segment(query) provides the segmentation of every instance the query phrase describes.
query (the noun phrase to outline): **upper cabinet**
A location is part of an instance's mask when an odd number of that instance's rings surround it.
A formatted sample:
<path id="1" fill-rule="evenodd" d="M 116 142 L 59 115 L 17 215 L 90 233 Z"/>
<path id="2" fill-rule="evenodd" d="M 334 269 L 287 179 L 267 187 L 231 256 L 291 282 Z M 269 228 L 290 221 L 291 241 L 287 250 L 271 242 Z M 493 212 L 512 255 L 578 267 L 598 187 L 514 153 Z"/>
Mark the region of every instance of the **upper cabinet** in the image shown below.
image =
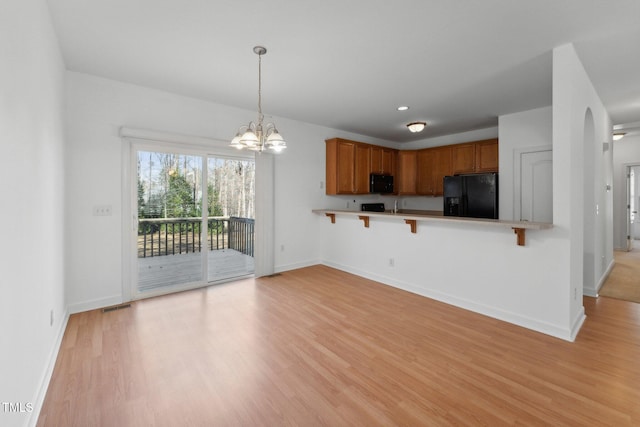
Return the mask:
<path id="1" fill-rule="evenodd" d="M 452 174 L 452 150 L 449 145 L 440 147 L 418 150 L 417 157 L 417 172 L 416 176 L 417 186 L 417 194 L 421 195 L 438 196 L 443 195 L 443 177 Z"/>
<path id="2" fill-rule="evenodd" d="M 475 143 L 475 172 L 498 172 L 499 163 L 498 160 L 498 139 L 488 139 L 490 140 L 479 141 Z"/>
<path id="3" fill-rule="evenodd" d="M 370 173 L 384 173 L 393 175 L 395 170 L 395 162 L 396 150 L 339 138 L 326 140 L 326 195 L 349 194 L 369 194 L 369 179 Z"/>
<path id="4" fill-rule="evenodd" d="M 381 174 L 394 175 L 395 169 L 396 150 L 385 147 L 377 146 L 370 146 L 370 155 L 371 173 L 377 173 Z"/>
<path id="5" fill-rule="evenodd" d="M 472 142 L 468 144 L 458 144 L 452 147 L 452 174 L 458 174 L 473 173 L 475 170 L 475 146 Z"/>
<path id="6" fill-rule="evenodd" d="M 349 194 L 368 194 L 370 173 L 393 175 L 395 183 L 395 195 L 418 195 L 443 196 L 443 177 L 456 174 L 498 172 L 498 138 L 417 150 L 399 150 L 338 138 L 326 140 L 326 195 Z"/>
<path id="7" fill-rule="evenodd" d="M 433 182 L 431 195 L 436 196 L 441 196 L 444 194 L 443 187 L 443 180 L 444 176 L 452 175 L 452 148 L 449 146 L 441 146 L 433 149 L 433 166 L 431 176 Z"/>
<path id="8" fill-rule="evenodd" d="M 396 193 L 400 195 L 412 195 L 417 194 L 417 181 L 416 176 L 418 168 L 417 159 L 417 150 L 403 150 L 398 152 L 397 157 L 397 165 L 398 169 L 397 178 L 394 182 Z"/>
<path id="9" fill-rule="evenodd" d="M 461 144 L 452 145 L 452 174 L 458 174 L 488 172 L 498 172 L 498 138 L 484 140 Z"/>

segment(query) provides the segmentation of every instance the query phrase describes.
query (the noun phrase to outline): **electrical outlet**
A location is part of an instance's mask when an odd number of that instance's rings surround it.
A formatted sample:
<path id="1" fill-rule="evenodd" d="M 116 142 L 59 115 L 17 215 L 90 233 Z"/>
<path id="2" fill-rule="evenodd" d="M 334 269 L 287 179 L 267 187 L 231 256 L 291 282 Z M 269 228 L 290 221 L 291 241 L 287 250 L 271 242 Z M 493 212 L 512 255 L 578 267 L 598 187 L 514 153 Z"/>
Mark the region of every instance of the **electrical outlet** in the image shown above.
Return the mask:
<path id="1" fill-rule="evenodd" d="M 320 189 L 324 189 L 324 182 L 322 181 L 320 181 Z"/>
<path id="2" fill-rule="evenodd" d="M 281 252 L 284 252 L 285 250 L 285 246 L 282 244 L 280 248 Z"/>
<path id="3" fill-rule="evenodd" d="M 394 258 L 389 258 L 389 265 L 390 267 L 394 267 L 395 266 L 395 262 Z"/>
<path id="4" fill-rule="evenodd" d="M 110 205 L 97 205 L 93 207 L 93 215 L 96 216 L 111 216 L 112 214 L 112 206 Z"/>
<path id="5" fill-rule="evenodd" d="M 54 312 L 52 308 L 50 311 L 50 326 L 52 326 L 54 322 Z"/>

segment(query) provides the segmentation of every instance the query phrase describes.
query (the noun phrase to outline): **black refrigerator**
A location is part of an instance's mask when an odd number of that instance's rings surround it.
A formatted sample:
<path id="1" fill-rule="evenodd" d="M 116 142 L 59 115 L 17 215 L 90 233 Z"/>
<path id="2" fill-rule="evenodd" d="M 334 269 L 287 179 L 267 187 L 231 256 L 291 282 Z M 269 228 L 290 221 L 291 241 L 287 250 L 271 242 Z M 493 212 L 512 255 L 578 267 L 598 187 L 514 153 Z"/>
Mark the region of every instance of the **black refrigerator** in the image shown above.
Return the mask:
<path id="1" fill-rule="evenodd" d="M 498 173 L 486 173 L 484 174 L 475 174 L 448 176 L 444 176 L 444 216 L 450 216 L 498 219 Z"/>

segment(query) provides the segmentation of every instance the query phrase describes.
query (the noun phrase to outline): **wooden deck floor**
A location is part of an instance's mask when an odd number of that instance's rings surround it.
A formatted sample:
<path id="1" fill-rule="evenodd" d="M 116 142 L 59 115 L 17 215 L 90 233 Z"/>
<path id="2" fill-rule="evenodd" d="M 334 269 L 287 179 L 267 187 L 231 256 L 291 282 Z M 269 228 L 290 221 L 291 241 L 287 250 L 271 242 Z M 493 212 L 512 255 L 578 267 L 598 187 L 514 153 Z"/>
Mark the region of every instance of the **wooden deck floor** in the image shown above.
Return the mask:
<path id="1" fill-rule="evenodd" d="M 143 292 L 169 286 L 180 284 L 202 281 L 201 253 L 195 253 L 171 255 L 143 258 L 138 258 L 138 291 Z M 209 273 L 206 282 L 214 282 L 247 275 L 254 273 L 254 258 L 232 249 L 208 251 L 208 259 Z"/>

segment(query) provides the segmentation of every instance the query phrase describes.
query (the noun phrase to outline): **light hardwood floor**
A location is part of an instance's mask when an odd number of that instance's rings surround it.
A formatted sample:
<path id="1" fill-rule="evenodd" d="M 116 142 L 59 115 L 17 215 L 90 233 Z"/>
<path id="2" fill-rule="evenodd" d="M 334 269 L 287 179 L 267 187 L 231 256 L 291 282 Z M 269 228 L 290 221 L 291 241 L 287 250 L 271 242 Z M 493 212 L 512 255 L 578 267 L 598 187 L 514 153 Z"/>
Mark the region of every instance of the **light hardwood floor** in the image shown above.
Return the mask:
<path id="1" fill-rule="evenodd" d="M 605 283 L 599 291 L 599 295 L 640 303 L 640 249 L 637 248 L 631 251 L 614 251 L 615 264 L 610 274 Z"/>
<path id="2" fill-rule="evenodd" d="M 197 426 L 433 425 L 624 426 L 640 425 L 640 305 L 606 298 L 584 298 L 588 318 L 575 343 L 570 343 L 325 267 L 313 266 L 268 278 L 254 279 L 135 302 L 131 308 L 110 312 L 92 311 L 71 316 L 38 424 L 42 426 Z"/>

